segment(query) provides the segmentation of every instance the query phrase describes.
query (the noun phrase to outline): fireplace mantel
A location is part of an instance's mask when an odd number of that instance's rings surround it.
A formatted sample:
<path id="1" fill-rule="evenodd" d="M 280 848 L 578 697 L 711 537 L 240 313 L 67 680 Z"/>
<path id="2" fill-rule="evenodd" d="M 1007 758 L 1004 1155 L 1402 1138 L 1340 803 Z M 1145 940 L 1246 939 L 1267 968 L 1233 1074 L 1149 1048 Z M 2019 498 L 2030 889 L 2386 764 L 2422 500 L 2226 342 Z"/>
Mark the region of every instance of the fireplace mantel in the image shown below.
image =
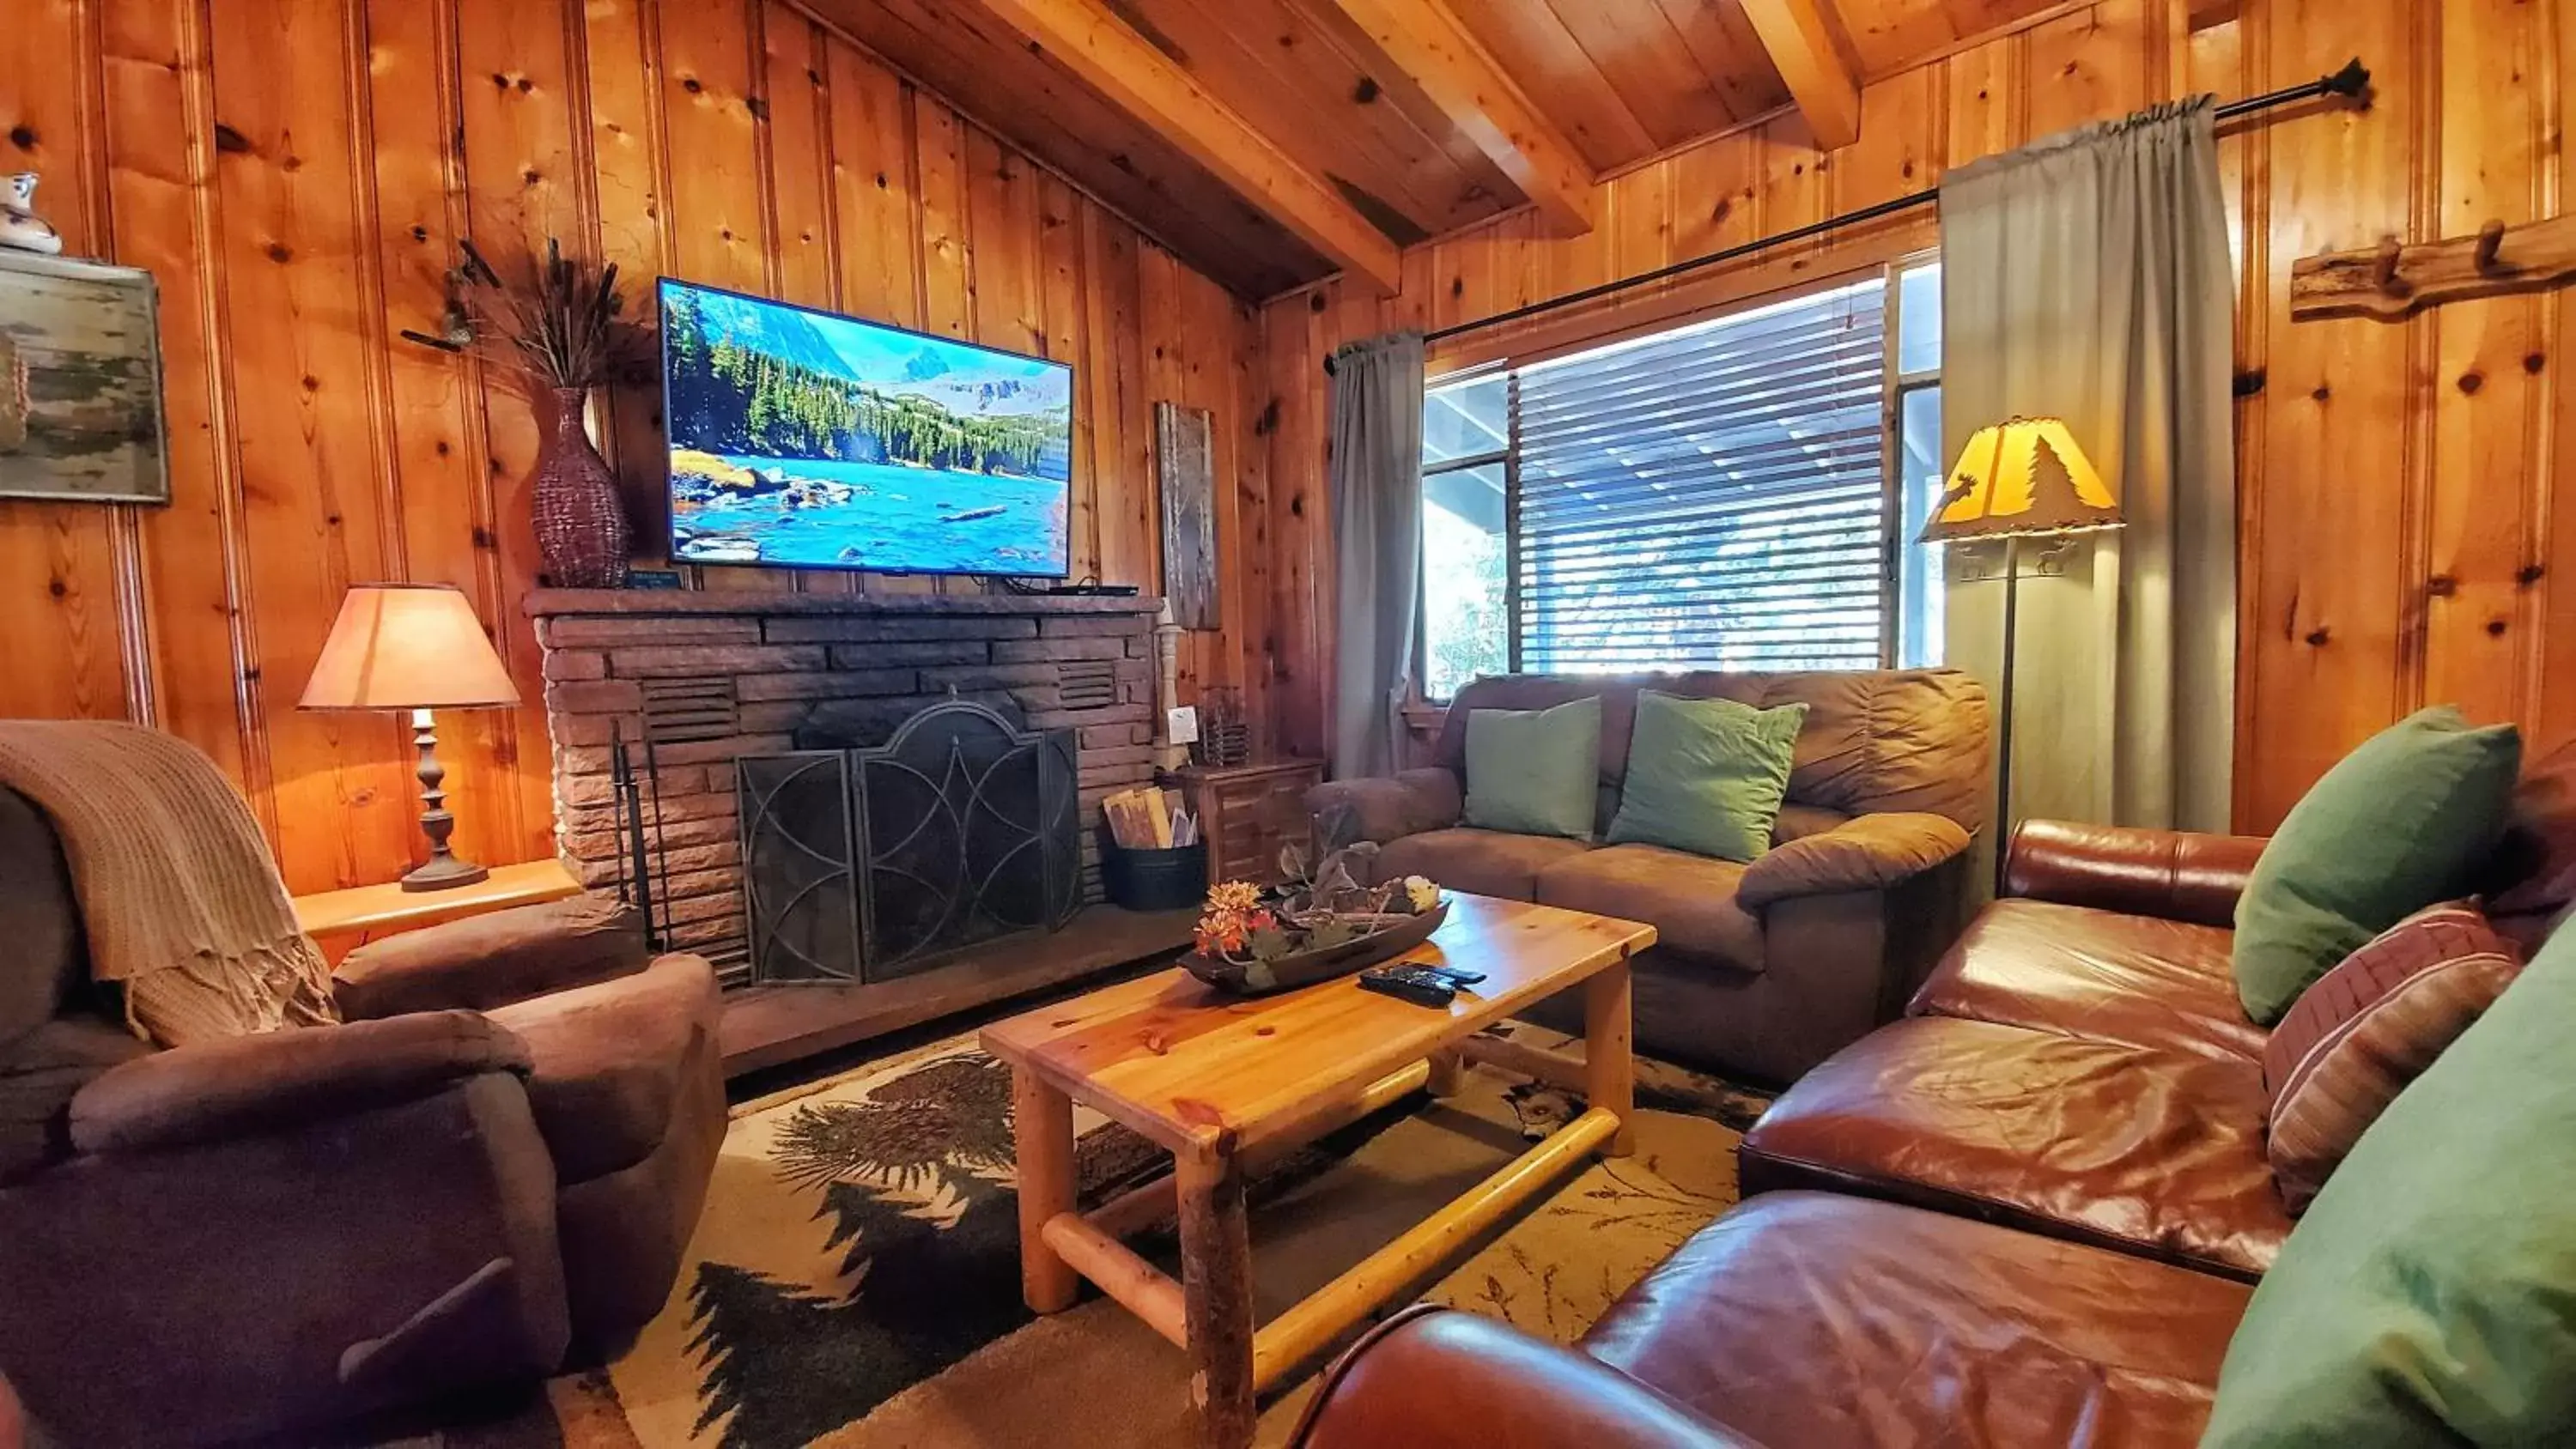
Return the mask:
<path id="1" fill-rule="evenodd" d="M 882 594 L 796 593 L 743 590 L 706 591 L 538 589 L 525 596 L 524 612 L 535 619 L 574 616 L 675 616 L 936 615 L 979 616 L 1128 615 L 1159 616 L 1162 600 L 1147 596 L 1029 594 Z"/>

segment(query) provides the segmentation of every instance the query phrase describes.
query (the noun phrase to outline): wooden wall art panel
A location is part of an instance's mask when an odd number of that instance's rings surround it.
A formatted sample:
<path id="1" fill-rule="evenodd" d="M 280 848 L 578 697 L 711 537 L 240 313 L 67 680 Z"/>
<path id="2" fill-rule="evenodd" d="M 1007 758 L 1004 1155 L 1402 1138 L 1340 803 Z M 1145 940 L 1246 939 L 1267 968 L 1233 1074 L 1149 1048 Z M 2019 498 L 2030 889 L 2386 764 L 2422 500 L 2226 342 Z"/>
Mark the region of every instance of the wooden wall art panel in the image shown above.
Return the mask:
<path id="1" fill-rule="evenodd" d="M 1211 470 L 1213 418 L 1206 410 L 1156 403 L 1157 486 L 1161 496 L 1165 592 L 1174 620 L 1185 628 L 1204 629 L 1220 627 L 1222 602 L 1216 585 L 1220 542 L 1214 528 L 1215 480 Z"/>
<path id="2" fill-rule="evenodd" d="M 0 170 L 35 169 L 69 252 L 149 268 L 160 282 L 173 503 L 168 509 L 0 501 L 0 715 L 144 719 L 204 747 L 247 791 L 297 892 L 390 880 L 412 861 L 415 805 L 404 731 L 394 717 L 301 714 L 293 706 L 346 584 L 374 578 L 443 579 L 468 590 L 518 676 L 527 707 L 441 720 L 460 850 L 492 864 L 549 854 L 553 823 L 538 655 L 517 603 L 537 577 L 522 485 L 537 447 L 532 409 L 501 375 L 398 338 L 405 327 L 436 331 L 445 268 L 468 237 L 494 258 L 525 257 L 548 237 L 620 265 L 642 316 L 661 272 L 1073 361 L 1081 377 L 1073 525 L 1076 574 L 1160 587 L 1152 404 L 1165 399 L 1212 413 L 1225 627 L 1183 636 L 1186 687 L 1238 685 L 1264 720 L 1269 562 L 1258 557 L 1271 507 L 1249 394 L 1258 376 L 1258 318 L 1223 288 L 803 7 L 760 0 L 11 0 L 12 43 L 0 49 Z M 658 401 L 648 388 L 601 398 L 596 422 L 648 537 L 661 536 Z M 707 569 L 707 588 L 967 590 L 969 582 Z"/>
<path id="3" fill-rule="evenodd" d="M 2291 265 L 2301 255 L 2374 246 L 2384 234 L 2419 243 L 2557 215 L 2565 206 L 2561 127 L 2576 31 L 2570 0 L 2252 0 L 2216 9 L 2184 0 L 2106 0 L 2045 10 L 1866 86 L 1859 142 L 1821 155 L 1794 116 L 1776 117 L 1673 153 L 1607 181 L 1592 235 L 1554 240 L 1519 213 L 1409 252 L 1403 293 L 1383 301 L 1335 281 L 1273 300 L 1263 311 L 1272 490 L 1271 626 L 1279 632 L 1271 710 L 1287 748 L 1322 749 L 1332 589 L 1324 465 L 1327 416 L 1321 360 L 1338 343 L 1392 329 L 1464 323 L 1935 184 L 1946 167 L 2190 91 L 2232 98 L 2314 79 L 2359 54 L 2375 73 L 2371 108 L 2298 107 L 2222 129 L 2222 160 L 2239 264 L 2240 650 L 2235 784 L 2239 828 L 2268 830 L 2326 766 L 2371 732 L 2423 703 L 2457 701 L 2478 719 L 2520 721 L 2535 754 L 2576 737 L 2576 583 L 2576 492 L 2562 458 L 2576 434 L 2576 387 L 2561 362 L 2576 315 L 2564 293 L 2458 301 L 2394 324 L 2354 318 L 2290 324 Z M 1923 211 L 1435 349 L 1434 369 L 1556 349 L 1936 245 L 1937 222 Z M 1845 2 L 1844 19 L 1878 29 L 1897 7 Z"/>

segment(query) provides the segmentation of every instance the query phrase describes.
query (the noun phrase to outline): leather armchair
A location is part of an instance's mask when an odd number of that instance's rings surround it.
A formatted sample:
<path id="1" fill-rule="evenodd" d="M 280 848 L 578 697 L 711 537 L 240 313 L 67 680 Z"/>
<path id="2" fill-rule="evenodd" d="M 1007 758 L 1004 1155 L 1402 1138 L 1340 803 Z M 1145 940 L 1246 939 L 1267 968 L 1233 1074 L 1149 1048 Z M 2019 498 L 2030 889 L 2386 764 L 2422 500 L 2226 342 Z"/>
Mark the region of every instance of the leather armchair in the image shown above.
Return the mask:
<path id="1" fill-rule="evenodd" d="M 1540 1449 L 1579 1445 L 1589 1449 L 1764 1449 L 1757 1441 L 1717 1425 L 1592 1357 L 1539 1341 L 1492 1319 L 1418 1304 L 1385 1321 L 1351 1347 L 1327 1371 L 1290 1441 L 1293 1449 Z"/>
<path id="2" fill-rule="evenodd" d="M 23 799 L 0 789 L 0 934 L 36 946 L 0 965 L 0 1365 L 34 1419 L 69 1444 L 158 1445 L 289 1435 L 600 1360 L 620 1350 L 668 1298 L 725 1126 L 713 971 L 696 956 L 648 957 L 638 925 L 612 903 L 579 898 L 401 935 L 351 955 L 335 983 L 346 1023 L 156 1050 L 130 1036 L 89 987 L 71 885 L 49 828 Z"/>

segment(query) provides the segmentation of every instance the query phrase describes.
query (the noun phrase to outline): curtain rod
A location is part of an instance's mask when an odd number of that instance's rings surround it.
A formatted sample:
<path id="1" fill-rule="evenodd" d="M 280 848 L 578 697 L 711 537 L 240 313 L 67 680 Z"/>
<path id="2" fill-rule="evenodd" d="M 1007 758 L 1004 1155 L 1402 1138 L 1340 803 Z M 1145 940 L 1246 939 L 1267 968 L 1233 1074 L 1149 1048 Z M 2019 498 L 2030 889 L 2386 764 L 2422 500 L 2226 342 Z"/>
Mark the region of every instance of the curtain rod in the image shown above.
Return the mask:
<path id="1" fill-rule="evenodd" d="M 1935 203 L 1940 189 L 1934 187 L 1662 267 L 1653 271 L 1605 283 L 1487 317 L 1427 332 L 1424 341 L 1430 343 L 1522 320 L 1744 257 L 1763 250 Z M 2302 101 L 2326 97 L 2363 98 L 2371 74 L 2357 56 L 2335 72 L 2304 83 L 2220 105 L 2215 118 L 2223 121 Z M 1335 369 L 1330 355 L 1323 362 L 1328 375 Z"/>

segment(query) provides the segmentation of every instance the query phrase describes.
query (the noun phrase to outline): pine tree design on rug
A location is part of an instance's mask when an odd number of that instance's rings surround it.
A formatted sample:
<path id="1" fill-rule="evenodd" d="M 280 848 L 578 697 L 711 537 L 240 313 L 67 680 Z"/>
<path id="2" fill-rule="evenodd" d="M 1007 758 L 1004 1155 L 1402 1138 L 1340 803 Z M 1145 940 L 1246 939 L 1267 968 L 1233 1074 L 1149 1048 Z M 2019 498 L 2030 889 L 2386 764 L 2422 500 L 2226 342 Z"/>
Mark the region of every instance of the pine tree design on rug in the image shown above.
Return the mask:
<path id="1" fill-rule="evenodd" d="M 827 1247 L 844 1249 L 842 1275 L 859 1286 L 844 1301 L 711 1259 L 700 1264 L 691 1291 L 691 1348 L 704 1366 L 698 1432 L 721 1426 L 722 1449 L 788 1449 L 863 1418 L 879 1404 L 1029 1320 L 1019 1289 L 1009 1070 L 978 1052 L 935 1062 L 881 1084 L 863 1098 L 818 1101 L 798 1107 L 781 1130 L 773 1167 L 780 1180 L 822 1194 L 816 1217 L 833 1225 Z M 1114 1127 L 1085 1135 L 1082 1180 L 1093 1185 L 1128 1175 L 1150 1157 L 1149 1145 Z"/>
<path id="2" fill-rule="evenodd" d="M 833 1244 L 848 1244 L 845 1272 L 860 1278 L 859 1289 L 843 1303 L 712 1260 L 702 1265 L 692 1292 L 694 1347 L 705 1364 L 700 1432 L 722 1422 L 725 1449 L 790 1449 L 864 1417 L 880 1403 L 1030 1319 L 1019 1298 L 1015 1193 L 971 1177 L 956 1185 L 961 1209 L 943 1225 L 906 1194 L 839 1182 L 824 1188 L 823 1214 L 835 1221 Z"/>
<path id="3" fill-rule="evenodd" d="M 947 1166 L 1008 1176 L 1012 1166 L 1011 1083 L 1009 1069 L 989 1058 L 959 1056 L 890 1081 L 861 1101 L 832 1101 L 801 1107 L 783 1130 L 777 1158 L 780 1177 L 809 1187 L 849 1178 L 884 1181 L 911 1190 Z"/>

